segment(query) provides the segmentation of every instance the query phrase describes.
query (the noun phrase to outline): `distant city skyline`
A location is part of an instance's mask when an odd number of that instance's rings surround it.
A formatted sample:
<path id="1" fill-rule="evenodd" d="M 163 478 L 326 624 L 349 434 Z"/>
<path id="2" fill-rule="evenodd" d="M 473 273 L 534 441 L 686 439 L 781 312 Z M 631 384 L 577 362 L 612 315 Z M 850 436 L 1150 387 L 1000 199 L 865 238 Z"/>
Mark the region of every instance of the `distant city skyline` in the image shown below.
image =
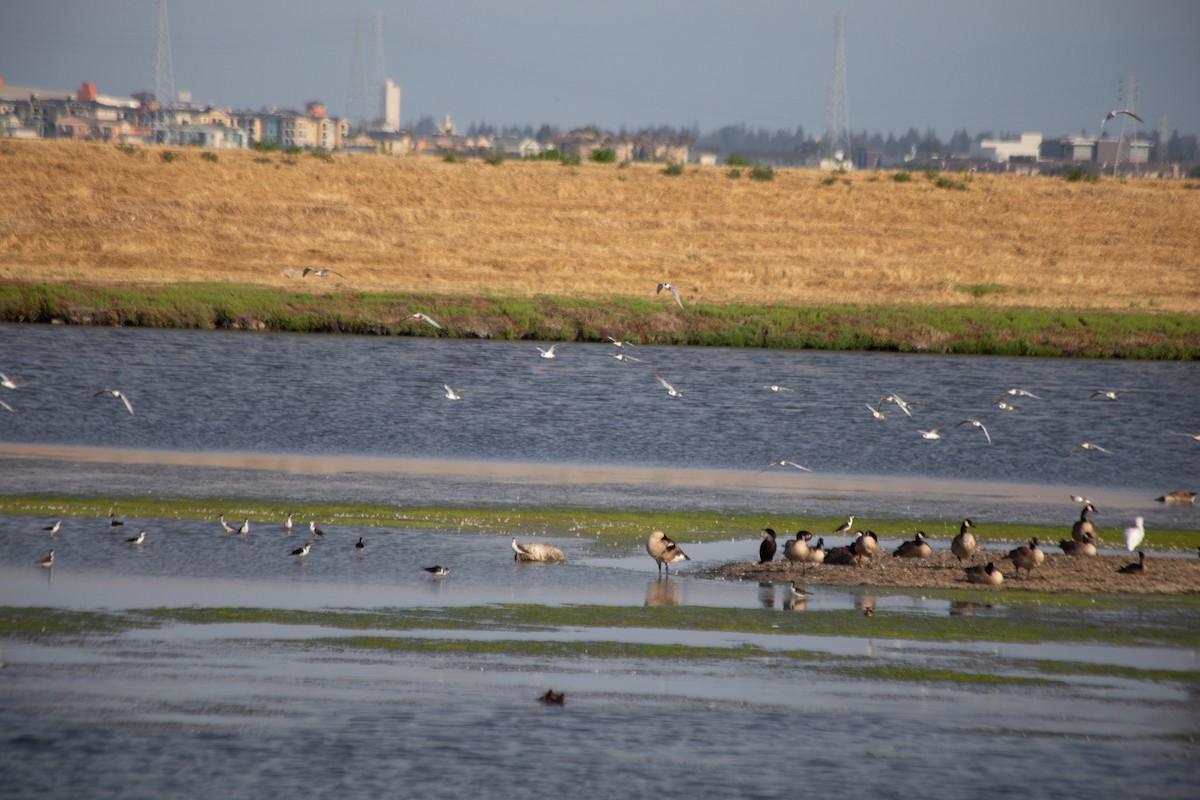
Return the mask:
<path id="1" fill-rule="evenodd" d="M 883 133 L 931 129 L 946 140 L 957 130 L 1097 135 L 1104 113 L 1120 106 L 1117 81 L 1136 75 L 1142 134 L 1153 138 L 1163 114 L 1170 132 L 1200 133 L 1200 5 L 1190 0 L 1148 0 L 1139 4 L 1101 0 L 1015 0 L 1000 5 L 965 4 L 951 0 L 728 1 L 704 0 L 618 0 L 597 6 L 536 0 L 462 0 L 452 6 L 385 1 L 357 6 L 299 6 L 279 0 L 168 2 L 175 85 L 199 103 L 242 109 L 302 108 L 308 100 L 320 99 L 334 116 L 348 116 L 356 12 L 368 21 L 383 12 L 387 75 L 402 87 L 402 124 L 450 113 L 462 129 L 471 124 L 553 126 L 565 129 L 592 124 L 612 130 L 664 125 L 710 130 L 738 124 L 773 130 L 803 127 L 807 135 L 821 135 L 833 62 L 835 13 L 845 12 L 846 83 L 851 131 Z M 152 89 L 157 0 L 42 0 L 0 5 L 0 76 L 6 83 L 67 91 L 93 80 L 101 93 L 125 95 Z"/>

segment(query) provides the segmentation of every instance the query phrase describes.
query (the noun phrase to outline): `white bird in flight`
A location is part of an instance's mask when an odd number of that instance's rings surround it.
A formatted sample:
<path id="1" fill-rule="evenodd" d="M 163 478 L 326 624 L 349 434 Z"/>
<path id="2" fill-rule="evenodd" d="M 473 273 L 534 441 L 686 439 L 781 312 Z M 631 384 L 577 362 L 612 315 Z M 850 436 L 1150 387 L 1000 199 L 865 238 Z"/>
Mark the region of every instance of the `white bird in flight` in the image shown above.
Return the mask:
<path id="1" fill-rule="evenodd" d="M 2 372 L 0 372 L 0 386 L 14 391 L 17 387 L 16 382 L 11 378 Z"/>
<path id="2" fill-rule="evenodd" d="M 629 347 L 636 350 L 636 346 L 627 341 L 618 340 L 612 337 L 605 337 L 605 341 L 609 342 L 615 347 L 620 348 Z"/>
<path id="3" fill-rule="evenodd" d="M 768 464 L 759 471 L 761 472 L 776 467 L 792 467 L 807 472 L 812 472 L 812 470 L 795 462 L 781 459 Z"/>
<path id="4" fill-rule="evenodd" d="M 872 406 L 866 402 L 866 406 L 875 420 L 886 420 L 887 412 L 882 411 L 877 408 Z"/>
<path id="5" fill-rule="evenodd" d="M 782 385 L 771 384 L 762 387 L 776 393 L 793 393 L 797 390 Z"/>
<path id="6" fill-rule="evenodd" d="M 1125 109 L 1116 109 L 1108 112 L 1102 120 L 1101 126 L 1101 133 L 1102 135 L 1105 123 L 1119 115 L 1123 115 L 1128 116 L 1140 123 L 1144 123 L 1144 120 L 1133 112 Z"/>
<path id="7" fill-rule="evenodd" d="M 541 346 L 536 348 L 539 352 L 541 358 L 550 359 L 556 358 L 555 350 L 559 346 L 557 343 L 544 350 Z"/>
<path id="8" fill-rule="evenodd" d="M 1142 541 L 1145 534 L 1143 517 L 1137 515 L 1133 526 L 1125 528 L 1124 533 L 1124 537 L 1127 548 L 1130 552 L 1134 551 Z"/>
<path id="9" fill-rule="evenodd" d="M 996 401 L 998 403 L 1008 396 L 1019 397 L 1026 397 L 1034 399 L 1040 399 L 1040 397 L 1028 391 L 1018 388 L 1010 388 L 1003 392 Z"/>
<path id="10" fill-rule="evenodd" d="M 332 274 L 344 278 L 344 276 L 332 269 L 326 268 L 318 269 L 307 267 L 303 269 L 302 277 L 312 274 L 319 278 L 325 278 Z"/>
<path id="11" fill-rule="evenodd" d="M 1072 455 L 1074 452 L 1082 450 L 1085 451 L 1095 451 L 1105 453 L 1111 453 L 1106 449 L 1093 443 L 1087 442 L 1081 442 L 1078 446 L 1074 447 L 1068 452 L 1068 456 Z"/>
<path id="12" fill-rule="evenodd" d="M 656 291 L 656 295 L 665 289 L 669 291 L 673 295 L 676 302 L 681 309 L 684 308 L 679 293 L 675 287 L 669 283 L 663 282 L 658 284 Z"/>
<path id="13" fill-rule="evenodd" d="M 940 429 L 940 425 L 939 427 L 935 427 L 929 430 L 920 430 L 918 431 L 924 439 L 933 440 L 941 438 Z"/>
<path id="14" fill-rule="evenodd" d="M 876 407 L 877 409 L 881 407 L 884 402 L 891 402 L 897 405 L 906 415 L 910 417 L 912 416 L 910 409 L 911 403 L 905 401 L 897 395 L 892 393 L 880 399 Z"/>
<path id="15" fill-rule="evenodd" d="M 445 398 L 449 400 L 459 400 L 463 397 L 460 392 L 455 390 L 446 384 L 442 384 L 445 391 Z"/>
<path id="16" fill-rule="evenodd" d="M 1107 400 L 1116 401 L 1121 390 L 1096 390 L 1091 395 L 1089 399 L 1100 397 Z"/>
<path id="17" fill-rule="evenodd" d="M 621 353 L 614 353 L 610 356 L 617 360 L 625 362 L 643 362 L 643 360 L 627 354 Z"/>
<path id="18" fill-rule="evenodd" d="M 0 407 L 2 407 L 7 411 L 15 413 L 15 409 L 10 405 L 2 400 L 0 400 Z"/>
<path id="19" fill-rule="evenodd" d="M 404 321 L 413 320 L 413 319 L 427 323 L 437 329 L 442 329 L 442 326 L 430 317 L 421 312 L 416 312 L 407 316 Z"/>
<path id="20" fill-rule="evenodd" d="M 980 429 L 984 434 L 989 445 L 992 443 L 987 429 L 981 421 L 969 418 L 961 421 L 956 424 L 956 428 L 965 424 L 969 424 L 976 428 Z"/>
<path id="21" fill-rule="evenodd" d="M 681 397 L 683 396 L 681 392 L 677 390 L 669 383 L 656 371 L 655 376 L 660 383 L 671 397 Z"/>
<path id="22" fill-rule="evenodd" d="M 110 395 L 121 400 L 131 415 L 134 415 L 134 410 L 127 396 L 119 389 L 110 389 L 106 388 L 97 392 L 92 396 Z"/>
<path id="23" fill-rule="evenodd" d="M 1085 504 L 1092 504 L 1093 501 L 1085 496 L 1077 495 L 1070 495 L 1070 498 L 1073 502 Z"/>
<path id="24" fill-rule="evenodd" d="M 997 408 L 1003 411 L 1015 411 L 1017 407 L 1012 404 L 1007 402 L 1003 399 L 1004 395 L 995 402 Z"/>

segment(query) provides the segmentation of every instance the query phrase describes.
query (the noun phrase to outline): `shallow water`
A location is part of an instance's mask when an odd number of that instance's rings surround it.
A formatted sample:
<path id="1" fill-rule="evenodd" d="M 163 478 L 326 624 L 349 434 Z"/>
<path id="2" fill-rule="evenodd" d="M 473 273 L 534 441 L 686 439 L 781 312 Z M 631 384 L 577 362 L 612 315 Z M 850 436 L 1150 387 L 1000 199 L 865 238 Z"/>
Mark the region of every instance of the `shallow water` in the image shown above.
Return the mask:
<path id="1" fill-rule="evenodd" d="M 1191 430 L 1197 365 L 646 348 L 644 366 L 613 362 L 610 347 L 565 345 L 555 361 L 539 360 L 531 344 L 0 326 L 0 370 L 29 379 L 6 397 L 19 411 L 0 415 L 0 492 L 262 498 L 276 501 L 496 507 L 496 534 L 324 524 L 327 535 L 304 560 L 290 553 L 309 538 L 305 522 L 287 536 L 277 521 L 255 520 L 247 537 L 225 534 L 216 521 L 131 519 L 115 534 L 104 518 L 68 517 L 54 540 L 40 530 L 49 520 L 0 514 L 0 606 L 85 610 L 231 607 L 393 612 L 516 604 L 623 607 L 683 605 L 699 610 L 748 609 L 778 623 L 841 614 L 853 621 L 837 636 L 727 630 L 565 626 L 523 632 L 482 624 L 449 630 L 354 630 L 270 623 L 194 625 L 68 635 L 13 634 L 0 643 L 0 779 L 4 797 L 327 796 L 621 796 L 664 792 L 698 797 L 826 795 L 957 797 L 991 791 L 1049 797 L 1194 795 L 1200 710 L 1194 681 L 1147 677 L 1128 668 L 1198 672 L 1196 646 L 1139 645 L 1131 632 L 1180 625 L 1181 605 L 1136 602 L 1099 611 L 1006 605 L 1001 595 L 973 605 L 866 587 L 817 587 L 799 604 L 786 586 L 698 578 L 696 569 L 754 555 L 758 538 L 689 545 L 689 568 L 662 579 L 640 545 L 615 553 L 582 537 L 552 536 L 568 557 L 562 565 L 514 565 L 503 515 L 538 505 L 944 520 L 949 532 L 961 518 L 1068 525 L 1079 514 L 1068 493 L 1094 494 L 1102 528 L 1142 513 L 1149 527 L 1196 529 L 1196 508 L 1162 507 L 1153 497 L 1198 482 L 1194 443 L 1170 430 Z M 968 630 L 994 620 L 1057 627 L 1101 619 L 1131 633 L 1128 643 L 928 641 L 872 635 L 864 608 L 905 619 L 938 618 Z M 966 427 L 928 443 L 915 430 L 970 414 L 985 419 L 996 443 L 990 448 Z M 671 656 L 603 657 L 569 647 L 584 642 L 670 645 Z M 896 413 L 876 424 L 862 406 L 891 391 L 918 402 L 913 420 Z M 1010 384 L 1044 396 L 1007 416 L 990 404 Z M 486 645 L 562 642 L 565 655 L 521 656 Z M 1083 437 L 1112 447 L 1112 459 L 1062 454 Z M 129 388 L 137 414 L 91 392 L 109 384 Z M 813 473 L 759 471 L 777 457 L 804 462 Z M 1092 388 L 1138 388 L 1115 403 L 1089 400 Z M 652 376 L 655 367 L 686 393 L 678 403 L 667 398 Z M 360 639 L 459 646 L 391 651 Z M 548 687 L 569 693 L 563 709 L 535 702 Z M 440 397 L 443 381 L 469 391 L 457 404 Z M 951 673 L 1004 678 L 1001 683 L 936 678 Z M 451 576 L 435 580 L 420 568 L 451 564 Z M 34 565 L 50 546 L 57 552 L 53 571 Z M 770 382 L 796 386 L 794 395 L 765 391 Z M 141 547 L 125 541 L 143 527 L 149 532 Z M 687 655 L 703 647 L 737 657 Z"/>

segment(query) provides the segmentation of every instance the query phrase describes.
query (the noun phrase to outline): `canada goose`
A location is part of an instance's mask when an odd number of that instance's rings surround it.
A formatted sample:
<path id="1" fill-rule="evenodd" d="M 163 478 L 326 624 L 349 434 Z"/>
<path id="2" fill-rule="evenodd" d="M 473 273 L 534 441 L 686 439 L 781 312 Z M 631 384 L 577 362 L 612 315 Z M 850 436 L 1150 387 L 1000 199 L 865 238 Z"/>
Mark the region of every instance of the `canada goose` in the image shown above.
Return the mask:
<path id="1" fill-rule="evenodd" d="M 968 518 L 963 520 L 961 525 L 959 534 L 955 536 L 951 543 L 951 550 L 961 563 L 965 559 L 969 559 L 973 557 L 978 548 L 978 544 L 973 534 L 969 532 L 969 528 L 974 527 L 973 522 Z"/>
<path id="2" fill-rule="evenodd" d="M 1043 562 L 1045 558 L 1045 552 L 1040 547 L 1039 539 L 1037 537 L 1033 537 L 1030 542 L 1030 548 L 1033 553 L 1035 566 L 1040 566 Z"/>
<path id="3" fill-rule="evenodd" d="M 132 545 L 141 545 L 144 543 L 146 535 L 146 530 L 142 530 L 134 537 L 128 538 L 127 542 Z"/>
<path id="4" fill-rule="evenodd" d="M 1032 539 L 1028 546 L 1021 546 L 1010 551 L 1004 558 L 1012 561 L 1014 565 L 1014 575 L 1019 576 L 1020 570 L 1024 569 L 1028 579 L 1033 568 L 1037 567 L 1045 557 L 1040 550 L 1036 539 Z"/>
<path id="5" fill-rule="evenodd" d="M 1143 539 L 1145 534 L 1143 517 L 1139 516 L 1135 518 L 1135 525 L 1128 527 L 1124 530 L 1124 536 L 1127 548 L 1130 552 L 1134 551 Z"/>
<path id="6" fill-rule="evenodd" d="M 1186 491 L 1173 491 L 1165 495 L 1158 497 L 1156 501 L 1172 505 L 1190 505 L 1195 503 L 1196 492 Z"/>
<path id="7" fill-rule="evenodd" d="M 877 534 L 873 531 L 869 530 L 860 535 L 851 546 L 855 554 L 868 559 L 872 559 L 879 549 L 879 543 Z"/>
<path id="8" fill-rule="evenodd" d="M 662 282 L 657 285 L 656 294 L 661 293 L 664 289 L 669 291 L 673 296 L 678 306 L 682 309 L 684 308 L 678 291 L 671 283 Z"/>
<path id="9" fill-rule="evenodd" d="M 854 553 L 851 546 L 834 547 L 823 553 L 822 562 L 831 565 L 843 565 L 860 564 L 863 559 Z"/>
<path id="10" fill-rule="evenodd" d="M 932 549 L 926 540 L 926 536 L 924 532 L 919 530 L 916 534 L 914 540 L 904 542 L 894 551 L 893 556 L 903 558 L 929 558 L 932 554 Z"/>
<path id="11" fill-rule="evenodd" d="M 291 551 L 291 555 L 302 558 L 310 552 L 312 546 L 311 542 L 303 544 L 302 546 Z"/>
<path id="12" fill-rule="evenodd" d="M 1098 554 L 1094 542 L 1094 535 L 1088 534 L 1086 539 L 1082 541 L 1070 540 L 1065 539 L 1058 542 L 1060 547 L 1066 555 L 1079 556 L 1094 556 Z"/>
<path id="13" fill-rule="evenodd" d="M 48 569 L 53 566 L 55 555 L 55 550 L 51 549 L 47 556 L 37 561 L 38 565 Z"/>
<path id="14" fill-rule="evenodd" d="M 1139 561 L 1136 563 L 1130 563 L 1118 569 L 1119 573 L 1130 574 L 1145 574 L 1147 570 L 1145 563 L 1144 551 L 1138 551 Z"/>
<path id="15" fill-rule="evenodd" d="M 48 526 L 42 528 L 42 530 L 48 532 L 50 536 L 55 536 L 61 527 L 61 519 L 55 521 L 52 525 Z"/>
<path id="16" fill-rule="evenodd" d="M 1079 521 L 1074 524 L 1071 531 L 1072 539 L 1079 541 L 1084 541 L 1089 534 L 1095 536 L 1097 532 L 1095 526 L 1088 518 L 1089 512 L 1096 512 L 1095 507 L 1089 502 L 1082 508 Z"/>
<path id="17" fill-rule="evenodd" d="M 763 531 L 764 536 L 759 548 L 759 563 L 761 564 L 773 562 L 777 549 L 776 532 L 770 528 L 765 528 Z"/>
<path id="18" fill-rule="evenodd" d="M 818 538 L 818 543 L 814 546 L 810 547 L 808 556 L 807 563 L 818 564 L 824 563 L 825 557 L 824 542 L 823 538 Z"/>
<path id="19" fill-rule="evenodd" d="M 551 689 L 539 697 L 539 701 L 548 705 L 565 705 L 566 701 L 566 696 L 564 692 L 557 692 Z"/>
<path id="20" fill-rule="evenodd" d="M 976 566 L 965 568 L 966 577 L 968 582 L 994 586 L 1000 586 L 1003 582 L 1004 578 L 1000 570 L 996 568 L 993 562 L 989 562 L 984 566 Z"/>
<path id="21" fill-rule="evenodd" d="M 512 548 L 515 554 L 513 559 L 519 562 L 523 561 L 540 562 L 560 562 L 564 560 L 564 553 L 555 545 L 544 543 L 532 543 L 518 544 L 514 536 L 512 540 Z"/>
<path id="22" fill-rule="evenodd" d="M 649 536 L 646 547 L 648 553 L 656 561 L 660 575 L 665 564 L 668 575 L 670 562 L 689 560 L 691 559 L 669 538 L 661 530 L 656 530 Z"/>
<path id="23" fill-rule="evenodd" d="M 811 552 L 808 543 L 812 536 L 810 532 L 805 530 L 797 531 L 796 538 L 786 540 L 784 548 L 785 558 L 790 562 L 798 563 L 807 561 Z"/>
<path id="24" fill-rule="evenodd" d="M 451 568 L 439 565 L 433 565 L 435 566 L 423 567 L 423 570 L 436 577 L 443 577 L 450 574 L 450 569 Z"/>

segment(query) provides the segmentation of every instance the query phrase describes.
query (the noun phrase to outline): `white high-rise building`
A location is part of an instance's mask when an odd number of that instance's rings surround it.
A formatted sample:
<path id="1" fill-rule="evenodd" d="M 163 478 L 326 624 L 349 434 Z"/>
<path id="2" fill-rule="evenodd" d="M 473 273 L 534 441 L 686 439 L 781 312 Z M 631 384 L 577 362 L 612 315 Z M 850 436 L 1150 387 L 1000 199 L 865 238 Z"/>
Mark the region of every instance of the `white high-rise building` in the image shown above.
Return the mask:
<path id="1" fill-rule="evenodd" d="M 382 88 L 384 116 L 383 123 L 384 129 L 390 132 L 397 132 L 400 128 L 400 86 L 391 79 L 386 79 Z"/>

